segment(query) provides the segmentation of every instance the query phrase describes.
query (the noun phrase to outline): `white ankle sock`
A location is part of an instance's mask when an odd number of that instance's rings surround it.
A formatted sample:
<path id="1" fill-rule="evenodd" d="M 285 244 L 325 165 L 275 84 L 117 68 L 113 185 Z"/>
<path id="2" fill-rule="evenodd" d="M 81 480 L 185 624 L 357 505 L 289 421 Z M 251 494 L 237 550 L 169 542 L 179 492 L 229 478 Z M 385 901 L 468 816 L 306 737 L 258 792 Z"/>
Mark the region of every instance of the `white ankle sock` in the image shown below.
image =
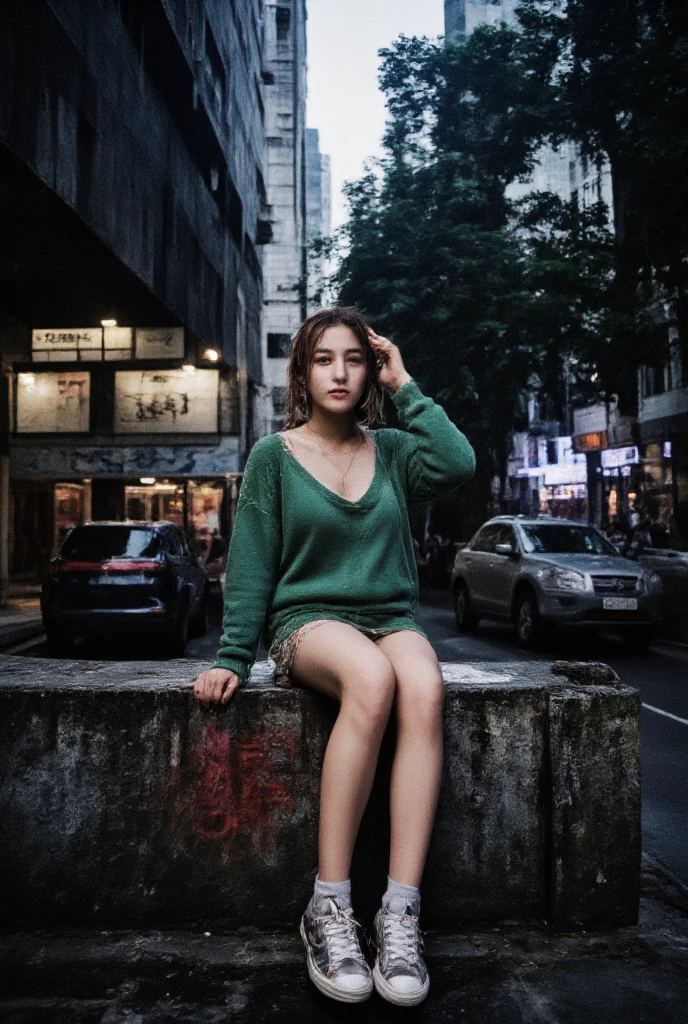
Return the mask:
<path id="1" fill-rule="evenodd" d="M 309 911 L 312 910 L 314 902 L 319 902 L 327 897 L 331 897 L 335 898 L 339 906 L 343 909 L 347 909 L 352 906 L 351 895 L 351 879 L 340 882 L 325 882 L 321 881 L 319 875 L 316 874 L 313 896 L 309 904 Z"/>
<path id="2" fill-rule="evenodd" d="M 418 916 L 420 912 L 421 897 L 419 888 L 399 883 L 393 880 L 388 875 L 388 885 L 387 890 L 382 899 L 382 906 L 393 913 L 400 914 L 405 914 L 407 905 L 410 906 L 413 914 Z"/>

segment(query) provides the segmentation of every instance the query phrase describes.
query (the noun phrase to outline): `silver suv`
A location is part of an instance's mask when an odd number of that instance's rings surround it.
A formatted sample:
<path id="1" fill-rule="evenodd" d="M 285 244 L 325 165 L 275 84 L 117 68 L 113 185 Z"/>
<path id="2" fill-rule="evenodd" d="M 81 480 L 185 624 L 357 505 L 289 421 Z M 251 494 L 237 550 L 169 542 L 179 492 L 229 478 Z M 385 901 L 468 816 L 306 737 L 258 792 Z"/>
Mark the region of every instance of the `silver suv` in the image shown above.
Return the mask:
<path id="1" fill-rule="evenodd" d="M 474 631 L 482 617 L 512 620 L 518 643 L 524 646 L 535 646 L 546 626 L 583 627 L 621 632 L 628 646 L 640 650 L 652 641 L 654 623 L 659 619 L 662 588 L 659 576 L 650 569 L 624 558 L 599 530 L 590 524 L 547 517 L 498 516 L 485 523 L 466 546 L 457 552 L 453 568 L 451 584 L 454 597 L 457 627 L 462 632 Z"/>

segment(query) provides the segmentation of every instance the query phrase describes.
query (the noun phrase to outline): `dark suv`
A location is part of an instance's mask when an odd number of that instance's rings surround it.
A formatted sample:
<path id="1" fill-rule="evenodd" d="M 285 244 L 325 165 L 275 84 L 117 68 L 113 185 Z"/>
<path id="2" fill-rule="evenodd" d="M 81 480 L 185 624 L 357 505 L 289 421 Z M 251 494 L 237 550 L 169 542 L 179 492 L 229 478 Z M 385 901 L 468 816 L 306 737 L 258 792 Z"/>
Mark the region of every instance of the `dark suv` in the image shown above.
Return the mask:
<path id="1" fill-rule="evenodd" d="M 99 522 L 77 526 L 66 537 L 57 556 L 51 563 L 42 589 L 41 610 L 49 644 L 55 651 L 64 652 L 76 637 L 153 634 L 159 637 L 167 651 L 177 657 L 183 654 L 190 628 L 198 635 L 206 632 L 208 588 L 205 571 L 190 548 L 185 534 L 173 523 Z"/>

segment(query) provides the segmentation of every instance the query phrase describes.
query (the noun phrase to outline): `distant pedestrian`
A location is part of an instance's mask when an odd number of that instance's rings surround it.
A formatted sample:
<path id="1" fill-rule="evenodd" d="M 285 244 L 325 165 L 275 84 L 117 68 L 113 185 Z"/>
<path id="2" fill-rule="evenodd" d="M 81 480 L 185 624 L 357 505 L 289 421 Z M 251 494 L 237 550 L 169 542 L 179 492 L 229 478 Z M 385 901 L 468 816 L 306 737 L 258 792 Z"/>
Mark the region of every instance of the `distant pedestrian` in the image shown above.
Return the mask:
<path id="1" fill-rule="evenodd" d="M 419 926 L 421 881 L 441 780 L 443 681 L 437 657 L 414 617 L 418 594 L 418 578 L 407 505 L 429 502 L 467 480 L 474 471 L 474 453 L 465 437 L 408 374 L 396 345 L 372 331 L 354 308 L 321 309 L 305 321 L 293 340 L 288 370 L 286 430 L 257 441 L 247 463 L 227 562 L 223 632 L 216 666 L 198 676 L 194 691 L 200 701 L 226 703 L 247 678 L 265 621 L 278 685 L 310 687 L 337 700 L 341 706 L 325 753 L 321 788 L 318 871 L 313 895 L 300 923 L 310 976 L 319 990 L 337 1001 L 355 1003 L 368 999 L 374 987 L 388 1002 L 412 1006 L 425 999 L 429 985 Z M 350 867 L 355 839 L 372 786 L 382 737 L 393 707 L 396 713 L 397 739 L 391 791 L 391 843 L 388 886 L 374 924 L 376 956 L 372 972 L 363 951 L 351 904 Z M 384 386 L 390 391 L 404 429 L 369 430 L 379 418 Z"/>

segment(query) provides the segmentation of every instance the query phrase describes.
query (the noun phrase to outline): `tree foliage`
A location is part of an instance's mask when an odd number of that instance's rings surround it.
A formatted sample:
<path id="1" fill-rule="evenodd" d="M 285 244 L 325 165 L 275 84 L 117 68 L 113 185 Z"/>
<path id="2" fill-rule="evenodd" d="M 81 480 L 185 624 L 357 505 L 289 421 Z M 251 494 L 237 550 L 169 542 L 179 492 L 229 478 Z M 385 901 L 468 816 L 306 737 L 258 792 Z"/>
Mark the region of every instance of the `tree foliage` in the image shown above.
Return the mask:
<path id="1" fill-rule="evenodd" d="M 341 301 L 358 303 L 380 331 L 395 337 L 414 376 L 441 400 L 478 449 L 484 497 L 491 473 L 504 468 L 513 429 L 523 426 L 524 394 L 535 385 L 547 394 L 555 416 L 567 402 L 582 402 L 596 395 L 620 394 L 622 402 L 634 394 L 636 366 L 664 358 L 667 341 L 665 307 L 687 339 L 686 285 L 688 214 L 688 6 L 659 0 L 521 0 L 519 29 L 479 27 L 463 45 L 444 48 L 425 39 L 402 37 L 381 53 L 380 83 L 389 107 L 382 159 L 370 163 L 361 179 L 346 186 L 351 216 L 334 243 L 342 259 L 331 283 Z M 543 143 L 556 144 L 573 139 L 586 159 L 599 166 L 609 159 L 614 183 L 614 234 L 602 203 L 587 207 L 543 193 L 516 204 L 506 199 L 510 183 L 527 181 Z"/>

